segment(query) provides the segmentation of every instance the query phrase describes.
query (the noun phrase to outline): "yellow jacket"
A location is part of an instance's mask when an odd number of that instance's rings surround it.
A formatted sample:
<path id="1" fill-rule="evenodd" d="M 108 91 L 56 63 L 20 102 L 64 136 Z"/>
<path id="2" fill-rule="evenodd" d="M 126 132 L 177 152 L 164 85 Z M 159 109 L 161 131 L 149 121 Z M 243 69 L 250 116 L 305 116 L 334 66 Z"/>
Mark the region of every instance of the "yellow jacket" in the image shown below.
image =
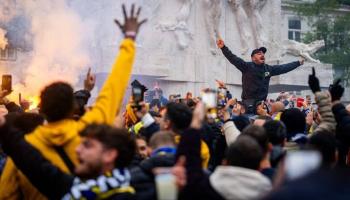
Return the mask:
<path id="1" fill-rule="evenodd" d="M 78 163 L 75 150 L 80 142 L 79 132 L 87 125 L 91 123 L 104 123 L 112 125 L 116 115 L 119 111 L 131 74 L 133 64 L 135 55 L 135 46 L 133 41 L 129 39 L 125 39 L 120 46 L 120 51 L 112 70 L 103 87 L 100 92 L 93 108 L 89 111 L 78 121 L 67 119 L 37 127 L 33 132 L 25 136 L 25 139 L 40 151 L 45 157 L 62 170 L 68 173 L 69 171 L 64 162 L 52 147 L 61 145 L 74 164 Z M 16 167 L 11 159 L 8 159 L 5 166 L 3 173 L 0 180 L 0 200 L 11 199 L 33 199 L 37 200 L 46 199 L 28 180 Z"/>

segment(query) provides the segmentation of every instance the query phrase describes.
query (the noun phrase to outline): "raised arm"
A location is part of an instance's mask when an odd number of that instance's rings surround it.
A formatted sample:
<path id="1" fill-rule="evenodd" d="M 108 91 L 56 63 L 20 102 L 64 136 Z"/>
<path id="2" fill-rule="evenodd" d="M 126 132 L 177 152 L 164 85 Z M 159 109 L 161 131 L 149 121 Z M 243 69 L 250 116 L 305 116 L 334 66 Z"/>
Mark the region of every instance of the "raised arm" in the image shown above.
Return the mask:
<path id="1" fill-rule="evenodd" d="M 319 81 L 319 80 L 316 76 L 315 70 L 316 69 L 312 68 L 312 73 L 309 77 L 308 82 L 310 88 L 315 95 L 315 99 L 318 106 L 318 110 L 321 116 L 321 122 L 314 132 L 324 130 L 328 131 L 332 133 L 335 133 L 336 123 L 334 116 L 332 112 L 331 95 L 327 92 L 321 92 Z"/>
<path id="2" fill-rule="evenodd" d="M 228 147 L 231 143 L 234 143 L 240 134 L 240 132 L 237 128 L 234 123 L 231 119 L 231 117 L 226 108 L 224 114 L 224 120 L 225 122 L 223 128 L 223 132 L 225 136 L 225 139 Z"/>
<path id="3" fill-rule="evenodd" d="M 270 70 L 271 76 L 274 76 L 286 73 L 291 71 L 304 64 L 304 60 L 300 60 L 302 61 L 297 61 L 281 65 L 277 65 L 271 66 Z"/>
<path id="4" fill-rule="evenodd" d="M 334 84 L 330 85 L 329 90 L 331 97 L 333 106 L 332 109 L 333 112 L 337 123 L 337 128 L 339 131 L 343 131 L 345 133 L 350 136 L 350 115 L 343 104 L 340 101 L 340 100 L 344 93 L 344 87 L 340 85 L 340 79 L 338 79 Z"/>
<path id="5" fill-rule="evenodd" d="M 237 56 L 231 52 L 231 50 L 226 46 L 225 45 L 223 40 L 219 39 L 217 42 L 218 47 L 221 49 L 224 55 L 230 63 L 234 65 L 236 68 L 242 72 L 244 72 L 245 71 L 247 67 L 247 63 L 242 59 Z"/>
<path id="6" fill-rule="evenodd" d="M 344 92 L 344 86 L 343 88 L 340 84 L 340 80 L 339 79 L 336 83 L 330 86 L 329 90 L 331 94 L 332 98 L 332 103 L 333 105 L 332 110 L 335 117 L 337 123 L 336 130 L 336 136 L 339 142 L 339 146 L 338 148 L 339 154 L 338 165 L 342 166 L 346 166 L 346 165 L 348 158 L 349 143 L 350 133 L 350 115 L 343 104 L 340 101 L 341 98 Z"/>
<path id="7" fill-rule="evenodd" d="M 117 20 L 115 20 L 116 24 L 120 27 L 125 37 L 120 47 L 119 55 L 116 60 L 113 66 L 112 71 L 101 90 L 98 96 L 95 104 L 91 110 L 87 112 L 83 116 L 80 120 L 83 129 L 86 124 L 93 123 L 103 123 L 112 125 L 114 121 L 116 114 L 119 112 L 127 85 L 131 76 L 132 68 L 135 56 L 135 45 L 134 41 L 138 32 L 139 28 L 146 20 L 138 22 L 138 18 L 140 14 L 141 9 L 139 8 L 135 15 L 134 10 L 134 4 L 132 7 L 131 12 L 129 18 L 126 13 L 125 7 L 123 4 L 123 11 L 125 19 L 125 24 L 123 25 Z"/>
<path id="8" fill-rule="evenodd" d="M 229 121 L 225 122 L 225 123 L 223 127 L 224 131 L 223 131 L 224 133 L 227 145 L 228 146 L 236 141 L 236 140 L 240 134 L 240 132 L 235 125 L 233 121 Z"/>
<path id="9" fill-rule="evenodd" d="M 202 166 L 201 153 L 200 154 L 201 144 L 200 129 L 202 125 L 205 115 L 205 111 L 203 103 L 198 103 L 194 111 L 191 126 L 191 128 L 185 131 L 182 135 L 178 146 L 177 153 L 177 157 L 184 156 L 186 160 L 185 166 L 186 170 L 187 183 L 185 187 L 182 192 L 183 199 L 218 199 L 219 196 L 211 186 L 209 180 L 208 176 L 203 172 Z"/>

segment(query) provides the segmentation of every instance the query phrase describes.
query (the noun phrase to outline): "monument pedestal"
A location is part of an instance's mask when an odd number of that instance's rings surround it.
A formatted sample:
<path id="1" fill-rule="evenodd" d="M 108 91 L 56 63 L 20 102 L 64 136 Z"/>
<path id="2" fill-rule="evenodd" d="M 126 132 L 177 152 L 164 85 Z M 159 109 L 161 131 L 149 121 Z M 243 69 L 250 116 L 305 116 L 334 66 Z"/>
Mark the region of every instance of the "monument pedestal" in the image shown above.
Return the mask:
<path id="1" fill-rule="evenodd" d="M 215 46 L 215 33 L 224 39 L 226 45 L 231 49 L 233 53 L 245 60 L 250 61 L 250 52 L 261 43 L 268 49 L 266 56 L 268 64 L 278 63 L 282 64 L 300 59 L 301 58 L 283 52 L 281 37 L 281 0 L 266 1 L 268 0 L 259 1 L 263 4 L 252 7 L 248 1 L 237 1 L 237 4 L 224 0 L 214 0 L 210 1 L 202 0 L 146 0 L 136 2 L 143 7 L 142 16 L 150 19 L 142 28 L 137 41 L 137 55 L 133 72 L 134 78 L 141 79 L 151 90 L 157 81 L 167 97 L 170 94 L 184 94 L 189 91 L 198 96 L 202 88 L 216 88 L 215 79 L 225 81 L 234 96 L 240 98 L 241 94 L 241 74 L 222 54 L 220 49 Z M 74 0 L 72 5 L 77 7 L 78 12 L 88 19 L 105 19 L 98 21 L 96 32 L 96 44 L 93 48 L 97 59 L 96 66 L 101 66 L 96 71 L 102 73 L 108 73 L 118 48 L 117 35 L 121 39 L 120 34 L 116 34 L 116 27 L 110 25 L 112 18 L 122 19 L 122 13 L 118 5 L 124 2 L 128 6 L 135 1 L 125 0 L 107 0 L 101 5 L 92 0 Z M 332 79 L 332 69 L 330 65 L 308 63 L 294 71 L 271 80 L 271 92 L 285 90 L 291 91 L 307 89 L 307 83 L 308 75 L 311 71 L 311 66 L 315 66 L 322 80 L 322 86 L 326 86 Z M 78 7 L 82 2 L 93 5 L 82 9 Z M 244 29 L 246 34 L 241 34 L 240 29 Z M 247 19 L 240 19 L 245 15 Z"/>

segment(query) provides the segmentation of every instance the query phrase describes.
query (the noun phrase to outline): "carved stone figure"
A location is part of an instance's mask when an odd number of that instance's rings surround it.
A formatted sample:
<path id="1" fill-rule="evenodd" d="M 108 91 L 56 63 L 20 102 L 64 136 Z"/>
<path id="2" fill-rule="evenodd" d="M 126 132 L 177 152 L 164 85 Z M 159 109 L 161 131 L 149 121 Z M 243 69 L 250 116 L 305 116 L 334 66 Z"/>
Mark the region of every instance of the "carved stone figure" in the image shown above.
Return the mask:
<path id="1" fill-rule="evenodd" d="M 261 15 L 261 10 L 263 9 L 267 2 L 267 0 L 249 0 L 249 2 L 251 17 L 250 15 L 251 20 L 251 24 L 254 36 L 255 42 L 256 47 L 260 47 L 265 45 L 263 44 L 266 43 L 268 39 L 267 38 L 266 32 L 264 31 L 263 22 Z"/>
<path id="2" fill-rule="evenodd" d="M 188 26 L 188 20 L 190 16 L 191 12 L 192 5 L 194 0 L 178 0 L 181 1 L 183 4 L 181 8 L 177 17 L 176 16 L 177 22 L 177 27 L 175 31 L 175 34 L 177 38 L 180 48 L 184 49 L 188 47 L 190 40 L 192 37 L 192 33 L 189 31 Z"/>
<path id="3" fill-rule="evenodd" d="M 217 53 L 216 41 L 219 37 L 220 39 L 219 27 L 222 10 L 221 12 L 221 0 L 203 0 L 204 2 L 204 6 L 206 10 L 205 21 L 206 27 L 209 35 L 210 45 L 210 50 L 213 55 L 216 55 Z"/>
<path id="4" fill-rule="evenodd" d="M 159 28 L 163 31 L 174 31 L 180 49 L 186 49 L 188 46 L 190 41 L 193 37 L 193 35 L 190 31 L 188 25 L 188 20 L 190 16 L 191 12 L 192 5 L 194 1 L 195 0 L 177 0 L 182 3 L 181 7 L 176 17 L 176 21 L 175 22 L 170 24 L 168 23 L 162 23 L 158 24 L 157 28 Z"/>
<path id="5" fill-rule="evenodd" d="M 248 43 L 251 38 L 252 37 L 248 28 L 247 25 L 249 23 L 247 14 L 244 9 L 243 6 L 243 0 L 228 0 L 229 4 L 230 4 L 232 9 L 234 13 L 237 26 L 237 30 L 239 33 L 241 41 L 242 48 L 242 55 L 246 55 L 249 49 L 249 43 Z"/>
<path id="6" fill-rule="evenodd" d="M 320 63 L 320 61 L 315 59 L 310 56 L 319 50 L 319 49 L 325 46 L 325 44 L 324 40 L 317 40 L 312 42 L 308 44 L 301 43 L 293 40 L 287 40 L 283 42 L 283 48 L 284 52 L 283 52 L 282 56 L 288 53 L 293 55 L 296 56 L 300 56 L 304 58 L 308 61 L 316 63 Z"/>

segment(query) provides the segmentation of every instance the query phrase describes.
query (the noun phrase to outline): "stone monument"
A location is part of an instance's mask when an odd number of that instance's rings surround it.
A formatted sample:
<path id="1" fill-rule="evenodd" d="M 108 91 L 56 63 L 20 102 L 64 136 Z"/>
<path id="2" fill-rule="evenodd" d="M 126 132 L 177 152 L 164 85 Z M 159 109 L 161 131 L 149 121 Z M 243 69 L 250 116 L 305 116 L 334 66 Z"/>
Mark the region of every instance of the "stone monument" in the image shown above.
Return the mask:
<path id="1" fill-rule="evenodd" d="M 266 56 L 268 64 L 280 64 L 292 61 L 299 60 L 301 55 L 307 60 L 305 65 L 290 73 L 271 79 L 271 91 L 276 92 L 280 90 L 300 90 L 307 89 L 307 79 L 312 66 L 316 67 L 321 77 L 321 86 L 327 86 L 332 80 L 332 65 L 318 63 L 311 55 L 325 44 L 320 41 L 316 41 L 310 44 L 304 44 L 293 41 L 281 41 L 281 0 L 106 0 L 102 1 L 90 0 L 70 0 L 69 7 L 85 22 L 89 22 L 94 36 L 89 43 L 88 50 L 93 70 L 100 76 L 98 86 L 102 85 L 103 79 L 109 72 L 118 49 L 119 43 L 122 37 L 118 29 L 113 23 L 114 18 L 122 19 L 121 4 L 125 3 L 128 7 L 133 3 L 142 6 L 141 18 L 148 17 L 148 22 L 142 28 L 137 41 L 137 56 L 133 72 L 134 78 L 138 78 L 150 88 L 157 82 L 166 95 L 175 94 L 184 94 L 189 91 L 198 96 L 200 90 L 207 87 L 216 87 L 215 78 L 224 81 L 235 96 L 240 97 L 241 91 L 241 73 L 225 59 L 221 52 L 216 46 L 216 39 L 221 37 L 232 52 L 250 62 L 250 52 L 257 47 L 264 46 L 268 49 Z"/>

